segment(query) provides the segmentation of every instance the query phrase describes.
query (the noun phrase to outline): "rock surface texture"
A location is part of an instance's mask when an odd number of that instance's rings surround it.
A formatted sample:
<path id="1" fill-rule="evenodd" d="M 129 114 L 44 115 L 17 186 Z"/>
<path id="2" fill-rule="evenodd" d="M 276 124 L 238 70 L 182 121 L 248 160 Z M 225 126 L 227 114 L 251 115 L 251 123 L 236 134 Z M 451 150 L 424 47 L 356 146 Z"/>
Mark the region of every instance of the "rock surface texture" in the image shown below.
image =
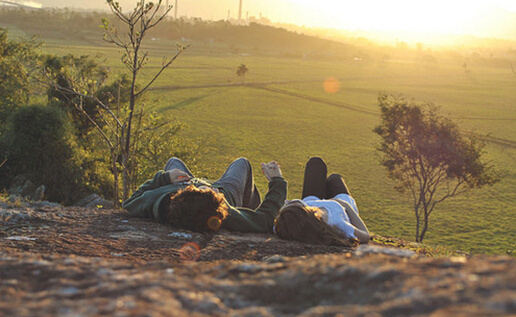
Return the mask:
<path id="1" fill-rule="evenodd" d="M 516 259 L 502 256 L 486 256 L 430 258 L 405 250 L 372 245 L 362 246 L 355 250 L 336 247 L 323 247 L 280 240 L 272 235 L 244 234 L 221 231 L 214 234 L 200 234 L 178 230 L 155 223 L 151 220 L 129 218 L 124 211 L 84 208 L 68 208 L 51 205 L 14 207 L 0 202 L 0 316 L 336 316 L 516 316 Z"/>

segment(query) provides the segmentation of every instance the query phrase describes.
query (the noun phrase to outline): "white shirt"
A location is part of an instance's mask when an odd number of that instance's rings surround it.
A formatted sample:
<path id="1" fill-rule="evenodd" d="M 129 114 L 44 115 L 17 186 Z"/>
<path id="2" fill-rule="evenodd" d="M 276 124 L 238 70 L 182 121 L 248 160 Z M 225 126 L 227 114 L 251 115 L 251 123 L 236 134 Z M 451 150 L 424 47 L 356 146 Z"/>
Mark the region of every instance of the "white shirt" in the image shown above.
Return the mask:
<path id="1" fill-rule="evenodd" d="M 327 224 L 335 227 L 345 234 L 346 237 L 356 238 L 355 233 L 355 227 L 351 223 L 348 215 L 345 210 L 345 207 L 353 209 L 358 215 L 358 209 L 355 201 L 350 195 L 344 194 L 339 194 L 330 200 L 322 200 L 315 196 L 306 196 L 303 200 L 308 206 L 320 208 L 326 211 L 327 215 L 327 221 L 323 218 Z"/>

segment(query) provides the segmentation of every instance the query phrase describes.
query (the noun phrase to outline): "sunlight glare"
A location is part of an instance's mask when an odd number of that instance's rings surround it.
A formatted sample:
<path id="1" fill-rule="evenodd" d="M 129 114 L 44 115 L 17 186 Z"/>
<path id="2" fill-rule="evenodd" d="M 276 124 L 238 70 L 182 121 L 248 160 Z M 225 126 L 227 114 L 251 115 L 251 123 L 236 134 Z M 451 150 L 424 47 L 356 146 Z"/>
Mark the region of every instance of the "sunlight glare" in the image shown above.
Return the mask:
<path id="1" fill-rule="evenodd" d="M 21 1 L 20 4 L 33 8 L 37 8 L 39 9 L 43 7 L 44 6 L 40 3 L 33 1 Z"/>
<path id="2" fill-rule="evenodd" d="M 209 218 L 207 224 L 210 230 L 216 231 L 217 230 L 221 227 L 222 222 L 220 218 L 216 216 L 213 216 Z"/>
<path id="3" fill-rule="evenodd" d="M 340 90 L 340 83 L 338 79 L 334 77 L 329 77 L 325 79 L 323 86 L 326 93 L 334 94 Z"/>
<path id="4" fill-rule="evenodd" d="M 492 24 L 497 24 L 496 16 L 493 12 L 499 10 L 516 11 L 516 1 L 502 0 L 487 1 L 483 0 L 439 0 L 429 1 L 395 0 L 388 1 L 380 0 L 347 1 L 337 0 L 322 0 L 318 1 L 304 0 L 289 0 L 292 6 L 296 5 L 297 23 L 310 27 L 324 26 L 331 28 L 352 31 L 358 30 L 362 31 L 388 33 L 401 38 L 410 36 L 414 39 L 419 39 L 423 40 L 442 35 L 452 35 L 475 34 L 482 36 L 488 36 Z"/>
<path id="5" fill-rule="evenodd" d="M 201 253 L 200 248 L 196 243 L 192 242 L 189 242 L 185 244 L 179 249 L 180 254 L 180 258 L 182 261 L 186 261 L 188 262 L 193 261 L 197 261 L 199 258 Z"/>

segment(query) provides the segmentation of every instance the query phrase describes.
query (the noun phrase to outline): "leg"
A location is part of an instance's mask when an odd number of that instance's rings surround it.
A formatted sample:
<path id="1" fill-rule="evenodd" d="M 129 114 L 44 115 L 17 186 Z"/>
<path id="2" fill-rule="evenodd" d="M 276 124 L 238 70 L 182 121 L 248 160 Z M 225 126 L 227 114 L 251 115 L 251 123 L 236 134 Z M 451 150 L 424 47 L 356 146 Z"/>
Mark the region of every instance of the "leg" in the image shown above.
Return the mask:
<path id="1" fill-rule="evenodd" d="M 326 199 L 330 199 L 336 196 L 337 195 L 342 193 L 350 195 L 350 192 L 343 178 L 338 174 L 332 173 L 328 178 L 326 182 L 326 189 L 327 195 Z"/>
<path id="2" fill-rule="evenodd" d="M 166 171 L 174 169 L 178 169 L 182 171 L 187 173 L 191 178 L 194 178 L 193 174 L 190 171 L 183 161 L 178 158 L 174 157 L 173 157 L 169 159 L 164 168 L 165 172 Z"/>
<path id="3" fill-rule="evenodd" d="M 302 198 L 309 196 L 315 196 L 321 199 L 324 199 L 326 195 L 326 184 L 327 168 L 326 164 L 322 158 L 318 157 L 312 157 L 306 164 L 304 177 L 302 194 Z"/>
<path id="4" fill-rule="evenodd" d="M 221 186 L 233 196 L 236 204 L 234 207 L 247 207 L 251 209 L 256 209 L 261 203 L 261 199 L 260 194 L 254 182 L 251 164 L 247 159 L 242 157 L 232 162 L 221 177 L 214 183 Z"/>

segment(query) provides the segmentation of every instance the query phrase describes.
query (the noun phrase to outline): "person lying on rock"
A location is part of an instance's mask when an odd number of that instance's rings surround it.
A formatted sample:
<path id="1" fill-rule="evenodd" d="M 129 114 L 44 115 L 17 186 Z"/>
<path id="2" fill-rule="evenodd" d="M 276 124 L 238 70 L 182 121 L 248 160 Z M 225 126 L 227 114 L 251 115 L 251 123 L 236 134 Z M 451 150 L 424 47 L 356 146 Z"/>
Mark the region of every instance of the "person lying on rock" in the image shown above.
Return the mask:
<path id="1" fill-rule="evenodd" d="M 313 244 L 344 246 L 348 247 L 355 246 L 359 243 L 368 243 L 370 236 L 368 229 L 360 217 L 357 206 L 343 178 L 338 174 L 332 174 L 327 178 L 327 165 L 320 157 L 313 157 L 306 163 L 301 200 L 286 201 L 285 205 L 281 208 L 274 224 L 274 231 L 280 239 L 293 240 Z"/>
<path id="2" fill-rule="evenodd" d="M 134 217 L 154 217 L 159 223 L 170 224 L 174 227 L 199 232 L 213 231 L 222 228 L 232 231 L 264 233 L 272 233 L 273 222 L 286 198 L 287 192 L 287 182 L 283 177 L 279 165 L 275 162 L 261 164 L 263 173 L 269 182 L 269 190 L 262 202 L 258 189 L 254 182 L 251 164 L 246 158 L 239 158 L 232 162 L 221 177 L 215 181 L 194 177 L 183 161 L 174 157 L 167 162 L 163 171 L 158 171 L 153 178 L 147 181 L 136 190 L 131 197 L 121 204 Z"/>

